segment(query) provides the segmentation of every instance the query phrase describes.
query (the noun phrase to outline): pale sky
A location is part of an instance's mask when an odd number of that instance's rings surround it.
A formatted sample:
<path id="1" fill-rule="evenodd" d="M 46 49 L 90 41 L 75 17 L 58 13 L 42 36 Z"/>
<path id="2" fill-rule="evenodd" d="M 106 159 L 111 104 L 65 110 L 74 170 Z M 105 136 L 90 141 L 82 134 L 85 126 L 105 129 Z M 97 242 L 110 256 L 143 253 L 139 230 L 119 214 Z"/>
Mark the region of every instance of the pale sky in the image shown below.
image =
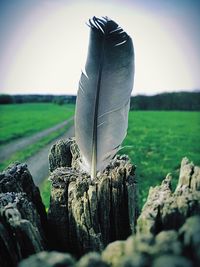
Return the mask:
<path id="1" fill-rule="evenodd" d="M 86 23 L 89 18 L 95 16 L 107 16 L 114 20 L 132 37 L 135 49 L 135 78 L 133 94 L 154 94 L 162 92 L 200 89 L 200 0 L 162 0 L 102 1 L 38 0 L 0 0 L 0 93 L 17 94 L 76 94 L 81 71 L 84 67 L 88 45 L 89 29 Z"/>

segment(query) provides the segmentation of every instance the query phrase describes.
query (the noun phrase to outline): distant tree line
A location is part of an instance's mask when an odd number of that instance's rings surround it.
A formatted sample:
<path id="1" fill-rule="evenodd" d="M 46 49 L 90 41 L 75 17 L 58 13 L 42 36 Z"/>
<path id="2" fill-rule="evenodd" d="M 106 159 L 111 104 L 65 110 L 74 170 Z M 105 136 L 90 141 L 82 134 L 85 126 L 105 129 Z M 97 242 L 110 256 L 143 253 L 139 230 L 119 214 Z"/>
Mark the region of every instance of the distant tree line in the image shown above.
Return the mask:
<path id="1" fill-rule="evenodd" d="M 192 111 L 196 110 L 196 111 L 200 110 L 200 92 L 177 92 L 172 93 L 164 93 L 151 96 L 139 95 L 132 97 L 131 98 L 130 110 L 185 110 Z M 0 104 L 24 103 L 44 103 L 51 102 L 56 104 L 61 105 L 68 103 L 75 104 L 76 100 L 76 96 L 74 95 L 28 95 L 0 95 Z"/>
<path id="2" fill-rule="evenodd" d="M 75 104 L 76 100 L 76 96 L 72 95 L 56 95 L 58 96 L 52 95 L 2 95 L 4 94 L 0 95 L 0 104 L 7 104 L 18 103 L 16 104 L 25 103 L 48 103 L 50 102 L 61 105 L 67 103 L 71 103 Z"/>
<path id="3" fill-rule="evenodd" d="M 149 96 L 139 95 L 131 98 L 131 102 L 130 107 L 131 110 L 181 110 L 196 111 L 200 110 L 200 92 L 178 92 L 176 93 L 164 93 L 151 96 Z"/>
<path id="4" fill-rule="evenodd" d="M 14 103 L 14 99 L 13 96 L 9 95 L 2 94 L 1 96 L 0 94 L 0 104 L 10 104 Z"/>

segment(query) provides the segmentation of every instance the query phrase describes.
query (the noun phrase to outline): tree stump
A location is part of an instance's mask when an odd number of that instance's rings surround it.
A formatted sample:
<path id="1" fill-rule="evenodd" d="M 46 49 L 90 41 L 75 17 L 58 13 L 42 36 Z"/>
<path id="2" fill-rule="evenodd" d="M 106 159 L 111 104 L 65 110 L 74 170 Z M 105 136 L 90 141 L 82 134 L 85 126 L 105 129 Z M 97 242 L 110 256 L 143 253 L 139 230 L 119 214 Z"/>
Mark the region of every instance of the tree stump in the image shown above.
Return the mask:
<path id="1" fill-rule="evenodd" d="M 138 224 L 136 233 L 130 236 L 125 240 L 112 242 L 104 249 L 102 253 L 92 252 L 86 254 L 77 261 L 72 259 L 69 254 L 54 252 L 41 252 L 21 262 L 20 267 L 29 267 L 33 266 L 42 267 L 55 267 L 59 265 L 74 267 L 93 267 L 97 266 L 106 267 L 125 267 L 129 266 L 140 267 L 178 267 L 199 267 L 200 257 L 200 218 L 199 214 L 200 200 L 200 192 L 199 188 L 200 174 L 200 168 L 192 164 L 186 158 L 182 160 L 179 182 L 174 193 L 170 188 L 170 182 L 171 178 L 168 174 L 161 185 L 150 189 L 148 199 L 138 220 Z M 63 174 L 66 178 L 66 170 L 64 169 Z M 178 219 L 175 225 L 175 215 Z"/>
<path id="2" fill-rule="evenodd" d="M 43 205 L 42 201 L 38 187 L 34 184 L 33 179 L 30 173 L 26 164 L 22 164 L 18 162 L 8 166 L 8 168 L 0 174 L 0 193 L 12 192 L 19 193 L 21 192 L 26 193 L 26 196 L 30 202 L 32 202 L 35 206 L 36 210 L 38 213 L 40 217 L 42 226 L 43 229 L 47 229 L 47 217 L 44 204 Z"/>
<path id="3" fill-rule="evenodd" d="M 188 217 L 194 215 L 200 214 L 200 167 L 196 166 L 192 163 L 191 164 L 187 158 L 182 159 L 179 180 L 175 192 L 172 191 L 171 185 L 171 181 L 172 177 L 169 173 L 160 185 L 153 188 L 150 188 L 148 197 L 141 214 L 138 219 L 137 226 L 137 232 L 157 234 L 162 230 L 179 229 L 185 222 Z"/>
<path id="4" fill-rule="evenodd" d="M 47 219 L 45 209 L 42 203 L 38 188 L 34 184 L 32 178 L 25 164 L 16 163 L 9 166 L 5 171 L 0 174 L 0 267 L 14 267 L 22 259 L 34 253 L 44 250 L 47 246 L 46 237 L 47 231 Z"/>
<path id="5" fill-rule="evenodd" d="M 161 185 L 150 189 L 147 201 L 137 222 L 136 233 L 129 236 L 127 240 L 118 240 L 108 244 L 106 248 L 100 253 L 92 252 L 86 254 L 77 261 L 70 254 L 66 253 L 41 251 L 49 248 L 46 243 L 42 219 L 45 215 L 38 190 L 35 186 L 27 169 L 26 165 L 17 163 L 13 165 L 0 175 L 0 267 L 16 267 L 20 260 L 32 254 L 29 258 L 22 260 L 18 266 L 23 267 L 35 266 L 42 267 L 54 267 L 60 265 L 64 266 L 89 267 L 97 266 L 108 267 L 125 267 L 129 266 L 142 267 L 146 266 L 153 267 L 177 266 L 192 267 L 199 267 L 200 255 L 200 168 L 184 158 L 181 164 L 179 181 L 175 191 L 171 191 L 171 176 L 167 175 Z M 99 175 L 97 180 L 93 184 L 87 175 L 80 172 L 78 162 L 78 152 L 75 142 L 71 140 L 70 148 L 73 152 L 71 162 L 72 167 L 56 167 L 51 176 L 53 184 L 51 208 L 49 214 L 51 229 L 48 234 L 53 237 L 51 241 L 56 250 L 64 249 L 72 251 L 74 255 L 79 256 L 87 250 L 100 250 L 113 238 L 123 237 L 128 233 L 127 229 L 121 229 L 118 225 L 128 226 L 130 233 L 135 221 L 130 215 L 137 211 L 134 205 L 131 210 L 129 198 L 135 196 L 135 187 L 133 174 L 134 169 L 126 156 L 117 156 L 103 173 Z M 120 214 L 124 215 L 119 218 Z M 128 217 L 123 217 L 128 214 Z"/>
<path id="6" fill-rule="evenodd" d="M 85 173 L 81 172 L 79 164 L 80 157 L 78 147 L 73 139 L 65 141 L 60 141 L 54 145 L 49 155 L 51 170 L 53 170 L 50 176 L 52 184 L 50 206 L 48 213 L 48 218 L 52 241 L 52 247 L 64 251 L 68 251 L 77 256 L 80 256 L 89 251 L 102 251 L 105 246 L 112 241 L 119 239 L 125 239 L 134 231 L 137 214 L 137 202 L 136 183 L 134 175 L 135 168 L 130 162 L 127 156 L 116 156 L 110 163 L 106 170 L 97 176 L 96 181 L 91 181 L 90 177 Z M 63 162 L 69 162 L 71 158 L 71 167 L 64 167 Z M 68 156 L 65 155 L 68 150 Z"/>

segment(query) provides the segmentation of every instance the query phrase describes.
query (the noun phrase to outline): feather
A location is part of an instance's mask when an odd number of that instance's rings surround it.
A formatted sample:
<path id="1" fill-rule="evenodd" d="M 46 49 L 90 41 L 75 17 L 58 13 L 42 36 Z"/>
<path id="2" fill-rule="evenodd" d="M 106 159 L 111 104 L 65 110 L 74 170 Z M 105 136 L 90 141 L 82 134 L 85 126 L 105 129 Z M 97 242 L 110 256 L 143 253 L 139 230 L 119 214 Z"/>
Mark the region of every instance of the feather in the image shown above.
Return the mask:
<path id="1" fill-rule="evenodd" d="M 134 72 L 134 54 L 132 40 L 114 21 L 106 17 L 98 18 L 94 17 L 89 20 L 90 32 L 90 39 L 85 70 L 81 75 L 76 103 L 75 120 L 75 138 L 80 150 L 81 158 L 81 165 L 83 169 L 91 175 L 91 179 L 95 179 L 97 171 L 103 171 L 119 149 L 122 142 L 126 136 L 128 124 L 128 115 L 130 103 L 130 97 L 133 86 Z"/>

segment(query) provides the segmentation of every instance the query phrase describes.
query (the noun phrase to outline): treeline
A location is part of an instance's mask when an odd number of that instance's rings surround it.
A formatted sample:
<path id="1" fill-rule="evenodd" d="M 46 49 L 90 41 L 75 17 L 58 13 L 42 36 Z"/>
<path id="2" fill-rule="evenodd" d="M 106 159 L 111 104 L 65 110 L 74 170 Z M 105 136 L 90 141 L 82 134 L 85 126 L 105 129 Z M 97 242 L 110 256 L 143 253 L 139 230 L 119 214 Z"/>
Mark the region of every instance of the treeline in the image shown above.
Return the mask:
<path id="1" fill-rule="evenodd" d="M 130 109 L 133 110 L 181 110 L 196 111 L 200 110 L 200 92 L 176 92 L 172 93 L 164 93 L 151 96 L 140 95 L 131 97 L 131 102 Z M 76 100 L 76 95 L 57 95 L 59 96 L 51 95 L 0 95 L 0 104 L 23 103 L 33 103 L 37 102 L 41 103 L 50 102 L 55 103 L 61 105 L 66 103 L 70 103 L 75 104 Z"/>
<path id="2" fill-rule="evenodd" d="M 151 96 L 149 96 L 139 95 L 131 98 L 131 102 L 130 109 L 133 110 L 181 110 L 196 111 L 200 110 L 200 92 L 175 92 L 173 93 L 164 93 Z"/>
<path id="3" fill-rule="evenodd" d="M 56 95 L 58 96 L 52 95 L 7 95 L 3 94 L 5 95 L 0 95 L 0 104 L 10 104 L 17 103 L 15 104 L 26 103 L 48 103 L 50 102 L 55 103 L 61 105 L 67 103 L 71 103 L 75 104 L 76 100 L 76 96 L 72 95 Z"/>

